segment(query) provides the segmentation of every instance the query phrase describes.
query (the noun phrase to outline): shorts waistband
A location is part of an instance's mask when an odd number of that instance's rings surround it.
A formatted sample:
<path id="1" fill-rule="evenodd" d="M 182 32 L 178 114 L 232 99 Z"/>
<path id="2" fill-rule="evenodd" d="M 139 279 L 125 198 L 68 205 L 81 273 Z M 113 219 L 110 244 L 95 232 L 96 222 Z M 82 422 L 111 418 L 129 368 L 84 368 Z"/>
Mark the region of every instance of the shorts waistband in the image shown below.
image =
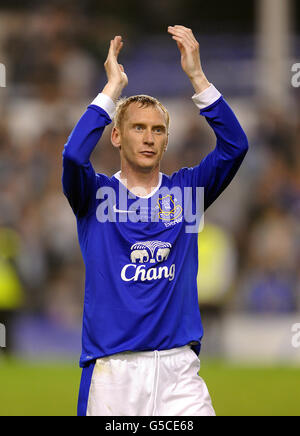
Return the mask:
<path id="1" fill-rule="evenodd" d="M 118 353 L 113 355 L 107 356 L 105 358 L 101 358 L 101 360 L 106 359 L 112 358 L 113 359 L 129 357 L 145 357 L 154 358 L 158 353 L 161 357 L 166 356 L 170 356 L 181 353 L 188 350 L 191 350 L 191 345 L 186 345 L 184 346 L 178 347 L 170 349 L 145 351 L 126 351 Z"/>
<path id="2" fill-rule="evenodd" d="M 189 350 L 191 349 L 190 345 L 185 345 L 187 346 L 178 347 L 170 349 L 161 350 L 145 351 L 140 351 L 142 352 L 137 351 L 137 353 L 142 353 L 140 354 L 146 356 L 148 355 L 151 357 L 158 353 L 161 356 L 170 356 L 176 354 L 181 353 L 184 351 Z"/>

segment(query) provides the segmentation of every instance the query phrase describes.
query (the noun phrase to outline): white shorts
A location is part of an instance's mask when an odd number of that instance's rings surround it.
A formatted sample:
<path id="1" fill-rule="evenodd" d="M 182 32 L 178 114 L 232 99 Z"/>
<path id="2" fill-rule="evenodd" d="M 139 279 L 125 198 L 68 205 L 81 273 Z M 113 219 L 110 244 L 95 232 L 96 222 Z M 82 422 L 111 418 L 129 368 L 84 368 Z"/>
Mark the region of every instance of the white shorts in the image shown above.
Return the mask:
<path id="1" fill-rule="evenodd" d="M 87 392 L 86 411 L 86 416 L 216 416 L 206 384 L 198 374 L 200 367 L 199 359 L 189 346 L 186 346 L 170 350 L 145 352 L 126 352 L 103 358 L 97 360 L 91 372 L 90 386 Z"/>

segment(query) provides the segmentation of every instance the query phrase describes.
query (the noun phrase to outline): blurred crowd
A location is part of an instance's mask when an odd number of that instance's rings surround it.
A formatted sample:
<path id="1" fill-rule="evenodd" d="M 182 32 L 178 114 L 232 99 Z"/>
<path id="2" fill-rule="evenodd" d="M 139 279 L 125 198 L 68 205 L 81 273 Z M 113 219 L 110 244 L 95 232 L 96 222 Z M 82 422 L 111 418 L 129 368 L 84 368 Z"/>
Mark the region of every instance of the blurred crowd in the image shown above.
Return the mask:
<path id="1" fill-rule="evenodd" d="M 103 64 L 110 35 L 111 22 L 97 22 L 75 12 L 71 14 L 58 8 L 44 8 L 28 14 L 16 13 L 0 14 L 0 52 L 7 69 L 7 88 L 1 88 L 0 127 L 0 311 L 7 312 L 15 309 L 44 315 L 70 326 L 81 322 L 85 270 L 78 245 L 75 218 L 62 192 L 61 180 L 63 147 L 71 131 L 89 103 L 101 89 L 105 81 Z M 249 313 L 292 313 L 300 310 L 300 155 L 300 118 L 272 108 L 264 108 L 237 99 L 233 104 L 238 117 L 240 106 L 245 111 L 241 121 L 249 137 L 250 150 L 236 179 L 205 216 L 207 226 L 198 241 L 203 260 L 199 268 L 199 301 L 204 306 L 221 304 L 228 308 Z M 168 99 L 171 116 L 171 139 L 174 143 L 163 162 L 162 171 L 169 174 L 184 166 L 194 166 L 215 146 L 215 140 L 204 120 L 200 119 L 192 104 L 185 103 L 190 96 L 177 95 L 174 89 L 174 97 Z M 96 171 L 112 175 L 119 170 L 118 152 L 110 146 L 109 126 L 91 159 Z M 135 34 L 121 22 L 113 25 L 133 38 Z M 252 124 L 248 131 L 247 113 L 251 114 Z M 181 106 L 187 116 L 182 117 Z"/>

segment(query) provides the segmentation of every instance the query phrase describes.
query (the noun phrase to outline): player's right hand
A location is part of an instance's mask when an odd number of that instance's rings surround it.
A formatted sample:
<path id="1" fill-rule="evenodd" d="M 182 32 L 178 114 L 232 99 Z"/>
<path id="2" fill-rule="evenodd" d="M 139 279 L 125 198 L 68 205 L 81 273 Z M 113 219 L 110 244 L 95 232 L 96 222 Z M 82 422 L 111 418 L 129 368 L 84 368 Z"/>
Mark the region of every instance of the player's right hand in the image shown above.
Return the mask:
<path id="1" fill-rule="evenodd" d="M 122 65 L 118 63 L 118 57 L 123 45 L 122 36 L 115 36 L 115 38 L 110 41 L 110 45 L 108 55 L 106 60 L 104 64 L 108 81 L 111 84 L 123 88 L 128 85 L 128 78 L 126 74 Z"/>

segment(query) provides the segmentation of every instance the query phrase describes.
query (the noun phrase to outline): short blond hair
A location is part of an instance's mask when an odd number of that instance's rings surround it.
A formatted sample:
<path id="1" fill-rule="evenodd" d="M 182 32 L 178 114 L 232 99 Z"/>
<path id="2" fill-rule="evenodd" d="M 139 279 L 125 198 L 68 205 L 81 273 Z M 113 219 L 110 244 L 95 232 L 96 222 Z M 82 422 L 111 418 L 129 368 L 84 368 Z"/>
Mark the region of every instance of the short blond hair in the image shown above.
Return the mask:
<path id="1" fill-rule="evenodd" d="M 160 108 L 165 116 L 167 126 L 167 130 L 169 130 L 170 118 L 168 110 L 164 107 L 160 101 L 154 97 L 143 95 L 137 95 L 125 98 L 121 98 L 117 101 L 116 108 L 116 112 L 114 118 L 114 127 L 121 129 L 127 108 L 133 103 L 138 103 L 142 107 L 146 107 L 151 106 Z"/>

